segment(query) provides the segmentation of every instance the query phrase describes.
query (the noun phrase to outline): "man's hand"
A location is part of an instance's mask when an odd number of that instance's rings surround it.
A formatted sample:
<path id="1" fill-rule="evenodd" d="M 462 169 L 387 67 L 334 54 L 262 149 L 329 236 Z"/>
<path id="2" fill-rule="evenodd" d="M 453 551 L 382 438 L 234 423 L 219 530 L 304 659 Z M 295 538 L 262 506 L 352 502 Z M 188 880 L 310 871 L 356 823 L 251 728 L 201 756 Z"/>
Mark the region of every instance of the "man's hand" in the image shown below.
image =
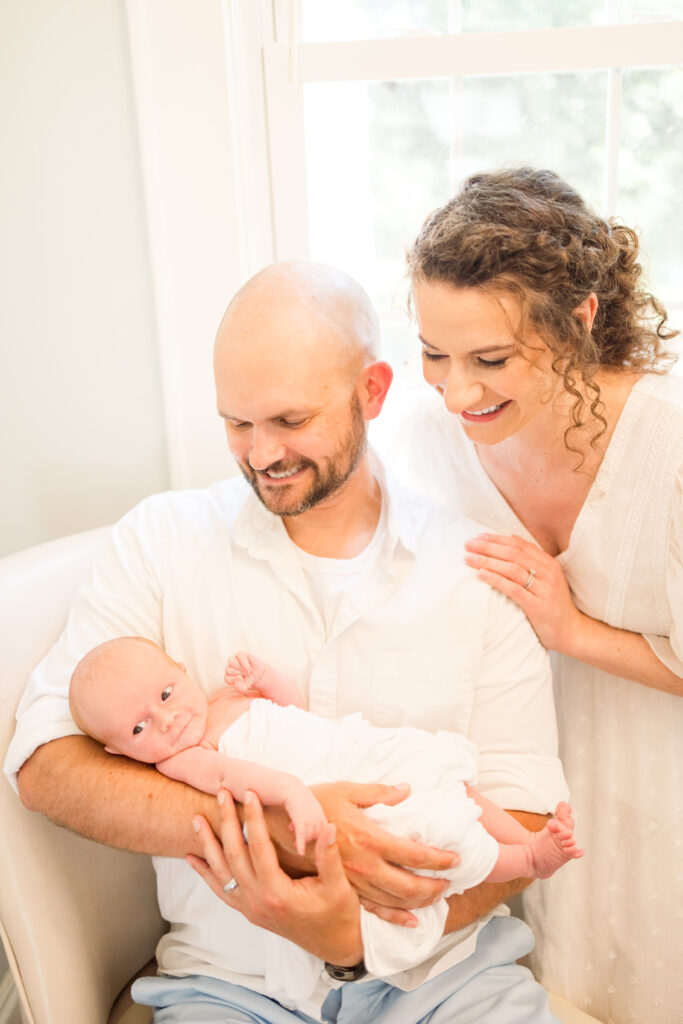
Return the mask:
<path id="1" fill-rule="evenodd" d="M 326 813 L 327 819 L 337 825 L 337 841 L 345 873 L 367 909 L 394 923 L 412 926 L 417 920 L 408 910 L 430 905 L 438 899 L 448 884 L 445 880 L 414 874 L 414 869 L 441 871 L 459 864 L 459 857 L 451 851 L 443 851 L 416 841 L 397 837 L 384 830 L 361 810 L 376 803 L 392 805 L 402 802 L 409 794 L 409 786 L 366 785 L 339 782 L 311 787 Z"/>
<path id="2" fill-rule="evenodd" d="M 220 843 L 203 817 L 193 819 L 203 851 L 204 859 L 189 854 L 187 861 L 224 903 L 240 912 L 252 923 L 286 938 L 320 958 L 341 965 L 354 965 L 363 958 L 359 900 L 346 878 L 336 844 L 334 825 L 324 825 L 315 844 L 314 861 L 317 875 L 292 880 L 280 868 L 275 850 L 268 833 L 259 798 L 251 791 L 245 795 L 244 814 L 249 840 L 246 845 L 231 794 L 222 790 L 219 795 L 221 806 Z M 223 887 L 232 879 L 239 884 L 227 895 Z"/>

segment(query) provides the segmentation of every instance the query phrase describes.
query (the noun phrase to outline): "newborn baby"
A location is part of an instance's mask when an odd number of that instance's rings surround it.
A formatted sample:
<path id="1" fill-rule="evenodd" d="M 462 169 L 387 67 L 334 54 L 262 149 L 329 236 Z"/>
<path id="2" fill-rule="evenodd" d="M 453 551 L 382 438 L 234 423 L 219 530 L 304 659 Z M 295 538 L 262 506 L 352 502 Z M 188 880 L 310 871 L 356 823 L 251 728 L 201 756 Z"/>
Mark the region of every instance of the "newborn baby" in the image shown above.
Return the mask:
<path id="1" fill-rule="evenodd" d="M 149 640 L 126 636 L 103 643 L 84 656 L 75 669 L 70 685 L 70 706 L 75 723 L 111 752 L 156 765 L 160 772 L 211 794 L 226 787 L 239 802 L 252 789 L 264 804 L 283 805 L 289 816 L 300 854 L 325 823 L 324 811 L 306 784 L 339 780 L 411 784 L 411 796 L 395 807 L 376 806 L 365 811 L 386 828 L 459 853 L 461 862 L 444 874 L 452 882 L 445 895 L 489 881 L 548 877 L 569 860 L 584 855 L 575 842 L 570 806 L 562 802 L 541 833 L 529 832 L 507 813 L 471 788 L 476 778 L 476 749 L 466 738 L 450 732 L 431 733 L 409 727 L 377 728 L 357 714 L 332 721 L 305 712 L 300 692 L 289 679 L 259 659 L 242 652 L 228 660 L 224 686 L 208 699 L 190 678 L 183 664 L 175 661 Z M 415 912 L 430 924 L 420 929 L 403 929 L 362 912 L 366 966 L 383 977 L 422 961 L 440 937 L 447 909 L 443 899 L 438 904 Z M 372 930 L 391 929 L 393 942 L 372 943 Z"/>

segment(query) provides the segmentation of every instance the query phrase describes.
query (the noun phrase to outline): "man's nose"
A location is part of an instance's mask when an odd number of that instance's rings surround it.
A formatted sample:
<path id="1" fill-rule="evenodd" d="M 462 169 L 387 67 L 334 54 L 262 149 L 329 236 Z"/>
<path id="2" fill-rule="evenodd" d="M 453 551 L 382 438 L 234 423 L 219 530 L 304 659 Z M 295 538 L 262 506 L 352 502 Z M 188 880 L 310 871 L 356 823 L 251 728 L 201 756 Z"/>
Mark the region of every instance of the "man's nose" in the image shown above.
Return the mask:
<path id="1" fill-rule="evenodd" d="M 438 388 L 443 395 L 446 407 L 452 413 L 458 414 L 466 410 L 474 408 L 483 398 L 485 390 L 484 385 L 475 380 L 468 379 L 451 374 Z"/>
<path id="2" fill-rule="evenodd" d="M 261 431 L 254 429 L 252 437 L 252 441 L 248 456 L 249 465 L 255 470 L 261 471 L 266 469 L 286 456 L 287 449 L 276 434 L 270 431 Z"/>

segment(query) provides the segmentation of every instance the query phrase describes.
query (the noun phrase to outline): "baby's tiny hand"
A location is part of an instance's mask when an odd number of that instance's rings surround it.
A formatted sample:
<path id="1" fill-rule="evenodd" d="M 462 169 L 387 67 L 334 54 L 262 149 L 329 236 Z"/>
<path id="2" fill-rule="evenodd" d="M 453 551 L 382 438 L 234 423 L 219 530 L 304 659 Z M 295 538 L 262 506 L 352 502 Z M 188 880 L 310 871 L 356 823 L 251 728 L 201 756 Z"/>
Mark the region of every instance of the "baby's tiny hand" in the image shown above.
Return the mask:
<path id="1" fill-rule="evenodd" d="M 227 659 L 224 680 L 226 684 L 237 689 L 240 693 L 244 693 L 251 689 L 257 689 L 264 672 L 264 666 L 261 660 L 245 652 L 238 652 Z"/>
<path id="2" fill-rule="evenodd" d="M 291 793 L 284 801 L 284 806 L 290 818 L 290 829 L 295 833 L 297 853 L 304 855 L 308 843 L 317 838 L 326 820 L 324 812 L 320 804 L 308 787 L 296 780 L 297 784 L 293 785 Z"/>

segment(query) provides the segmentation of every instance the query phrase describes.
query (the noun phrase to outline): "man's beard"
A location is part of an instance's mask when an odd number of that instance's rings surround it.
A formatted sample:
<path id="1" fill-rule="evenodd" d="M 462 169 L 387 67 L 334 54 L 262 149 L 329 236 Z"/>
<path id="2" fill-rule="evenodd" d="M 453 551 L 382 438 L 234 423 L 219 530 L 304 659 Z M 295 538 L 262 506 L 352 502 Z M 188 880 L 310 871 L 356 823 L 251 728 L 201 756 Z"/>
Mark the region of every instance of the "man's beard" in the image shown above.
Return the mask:
<path id="1" fill-rule="evenodd" d="M 334 453 L 327 461 L 324 467 L 302 456 L 289 461 L 282 460 L 272 464 L 268 468 L 271 472 L 282 473 L 294 468 L 301 469 L 308 466 L 313 472 L 313 478 L 308 488 L 297 496 L 287 496 L 289 488 L 285 485 L 269 488 L 263 483 L 260 475 L 248 464 L 239 463 L 240 470 L 250 484 L 261 503 L 274 514 L 282 516 L 295 516 L 304 513 L 336 492 L 351 476 L 366 451 L 367 437 L 366 423 L 362 413 L 358 396 L 354 393 L 350 400 L 351 422 L 347 433 Z M 295 487 L 301 486 L 298 480 Z M 260 490 L 263 484 L 265 493 Z"/>

